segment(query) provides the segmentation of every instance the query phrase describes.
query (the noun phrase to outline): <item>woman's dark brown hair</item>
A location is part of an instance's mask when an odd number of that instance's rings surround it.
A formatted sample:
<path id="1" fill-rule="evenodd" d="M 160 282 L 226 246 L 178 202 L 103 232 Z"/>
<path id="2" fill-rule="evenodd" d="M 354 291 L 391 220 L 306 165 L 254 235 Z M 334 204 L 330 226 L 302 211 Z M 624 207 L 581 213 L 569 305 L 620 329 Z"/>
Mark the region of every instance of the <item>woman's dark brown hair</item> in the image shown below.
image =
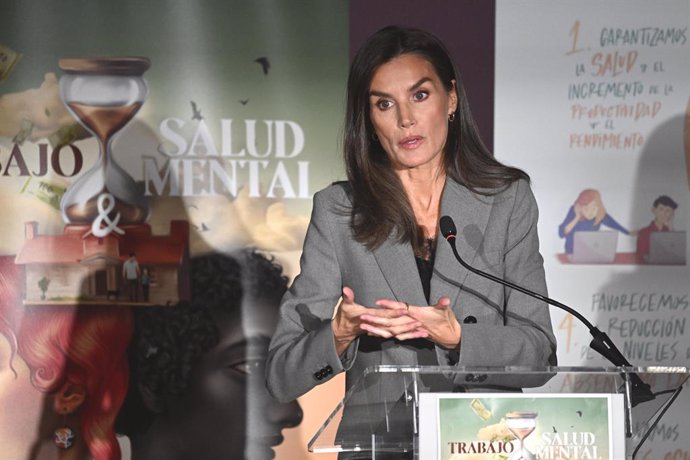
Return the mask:
<path id="1" fill-rule="evenodd" d="M 388 156 L 376 139 L 370 117 L 369 94 L 373 75 L 380 66 L 403 54 L 415 54 L 430 62 L 447 91 L 454 91 L 454 80 L 458 98 L 458 106 L 449 125 L 444 154 L 444 162 L 446 175 L 474 192 L 487 195 L 498 192 L 520 178 L 529 180 L 527 174 L 518 169 L 506 166 L 497 161 L 482 142 L 468 104 L 463 86 L 445 47 L 437 37 L 422 30 L 390 26 L 373 34 L 360 49 L 352 62 L 348 79 L 344 150 L 347 175 L 351 185 L 353 203 L 351 224 L 356 239 L 371 249 L 379 246 L 392 235 L 400 242 L 411 242 L 416 250 L 423 244 L 424 235 L 416 222 L 414 214 L 398 177 L 391 166 Z"/>

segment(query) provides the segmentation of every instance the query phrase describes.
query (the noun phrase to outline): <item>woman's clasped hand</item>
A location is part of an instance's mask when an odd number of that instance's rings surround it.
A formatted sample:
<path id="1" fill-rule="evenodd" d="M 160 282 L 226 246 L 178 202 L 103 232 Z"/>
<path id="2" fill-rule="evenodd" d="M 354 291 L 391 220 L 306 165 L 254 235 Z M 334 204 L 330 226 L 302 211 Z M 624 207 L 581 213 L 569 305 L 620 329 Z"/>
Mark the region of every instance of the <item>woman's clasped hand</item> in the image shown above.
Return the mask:
<path id="1" fill-rule="evenodd" d="M 436 304 L 429 306 L 421 306 L 411 305 L 407 302 L 388 299 L 380 299 L 376 301 L 377 308 L 366 307 L 356 303 L 354 291 L 348 287 L 344 287 L 342 293 L 342 301 L 334 318 L 332 324 L 337 350 L 340 354 L 358 336 L 362 334 L 379 337 L 386 339 L 396 339 L 401 341 L 413 339 L 427 339 L 447 349 L 458 349 L 461 335 L 461 326 L 450 308 L 450 299 L 446 297 L 441 297 Z"/>

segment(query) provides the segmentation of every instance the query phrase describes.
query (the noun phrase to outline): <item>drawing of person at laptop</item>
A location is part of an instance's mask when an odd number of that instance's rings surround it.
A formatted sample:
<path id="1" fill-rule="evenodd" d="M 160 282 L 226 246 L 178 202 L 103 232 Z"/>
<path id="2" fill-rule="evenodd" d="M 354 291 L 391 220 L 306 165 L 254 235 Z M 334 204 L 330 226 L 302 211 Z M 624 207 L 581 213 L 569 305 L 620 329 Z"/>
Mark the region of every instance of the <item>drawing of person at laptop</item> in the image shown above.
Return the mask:
<path id="1" fill-rule="evenodd" d="M 626 235 L 635 235 L 635 232 L 630 232 L 610 216 L 603 205 L 599 191 L 595 189 L 584 189 L 579 195 L 574 204 L 570 207 L 564 220 L 558 229 L 560 238 L 565 238 L 565 250 L 566 254 L 573 254 L 574 234 L 579 231 L 598 231 L 602 225 L 618 231 Z"/>
<path id="2" fill-rule="evenodd" d="M 650 240 L 652 232 L 668 232 L 673 230 L 673 220 L 677 204 L 673 199 L 665 195 L 661 195 L 654 200 L 652 209 L 651 209 L 654 219 L 648 226 L 637 231 L 637 256 L 640 261 L 647 262 L 650 250 Z"/>

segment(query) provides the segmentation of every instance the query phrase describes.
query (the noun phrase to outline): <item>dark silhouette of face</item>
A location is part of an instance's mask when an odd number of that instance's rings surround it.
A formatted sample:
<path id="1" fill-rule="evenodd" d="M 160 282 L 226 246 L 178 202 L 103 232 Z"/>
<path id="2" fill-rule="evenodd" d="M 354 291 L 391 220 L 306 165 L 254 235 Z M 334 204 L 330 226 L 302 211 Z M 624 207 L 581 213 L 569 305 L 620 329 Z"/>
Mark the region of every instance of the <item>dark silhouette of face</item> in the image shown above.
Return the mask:
<path id="1" fill-rule="evenodd" d="M 283 441 L 282 429 L 300 424 L 302 413 L 298 403 L 280 404 L 269 395 L 265 386 L 264 368 L 270 339 L 277 324 L 280 300 L 288 282 L 281 274 L 281 268 L 258 253 L 241 253 L 236 259 L 219 254 L 212 254 L 192 259 L 192 299 L 174 306 L 159 306 L 142 309 L 137 319 L 136 359 L 133 368 L 133 379 L 146 408 L 149 420 L 137 428 L 130 426 L 133 460 L 187 460 L 246 459 L 258 460 L 275 458 L 272 448 Z"/>
<path id="2" fill-rule="evenodd" d="M 265 386 L 264 365 L 273 328 L 261 329 L 261 324 L 253 324 L 251 328 L 245 328 L 225 312 L 215 310 L 213 314 L 219 334 L 219 343 L 201 355 L 193 366 L 188 387 L 175 402 L 171 400 L 169 416 L 177 421 L 182 429 L 180 433 L 194 448 L 194 459 L 246 459 L 258 460 L 275 458 L 272 447 L 283 442 L 281 431 L 285 428 L 296 426 L 301 422 L 302 414 L 298 403 L 282 404 L 274 400 L 268 393 Z M 276 317 L 275 306 L 272 311 L 266 313 Z"/>

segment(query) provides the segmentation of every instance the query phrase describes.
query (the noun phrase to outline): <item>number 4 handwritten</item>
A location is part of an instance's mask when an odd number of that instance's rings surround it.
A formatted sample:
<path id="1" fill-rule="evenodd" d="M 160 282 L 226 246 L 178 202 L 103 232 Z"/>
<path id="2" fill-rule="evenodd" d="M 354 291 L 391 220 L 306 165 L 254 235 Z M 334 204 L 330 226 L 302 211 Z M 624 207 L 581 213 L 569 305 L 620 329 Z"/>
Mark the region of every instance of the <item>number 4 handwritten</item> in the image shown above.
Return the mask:
<path id="1" fill-rule="evenodd" d="M 572 331 L 574 326 L 573 319 L 573 315 L 568 312 L 561 322 L 558 327 L 559 330 L 567 330 L 566 343 L 566 352 L 569 352 L 571 347 Z"/>

